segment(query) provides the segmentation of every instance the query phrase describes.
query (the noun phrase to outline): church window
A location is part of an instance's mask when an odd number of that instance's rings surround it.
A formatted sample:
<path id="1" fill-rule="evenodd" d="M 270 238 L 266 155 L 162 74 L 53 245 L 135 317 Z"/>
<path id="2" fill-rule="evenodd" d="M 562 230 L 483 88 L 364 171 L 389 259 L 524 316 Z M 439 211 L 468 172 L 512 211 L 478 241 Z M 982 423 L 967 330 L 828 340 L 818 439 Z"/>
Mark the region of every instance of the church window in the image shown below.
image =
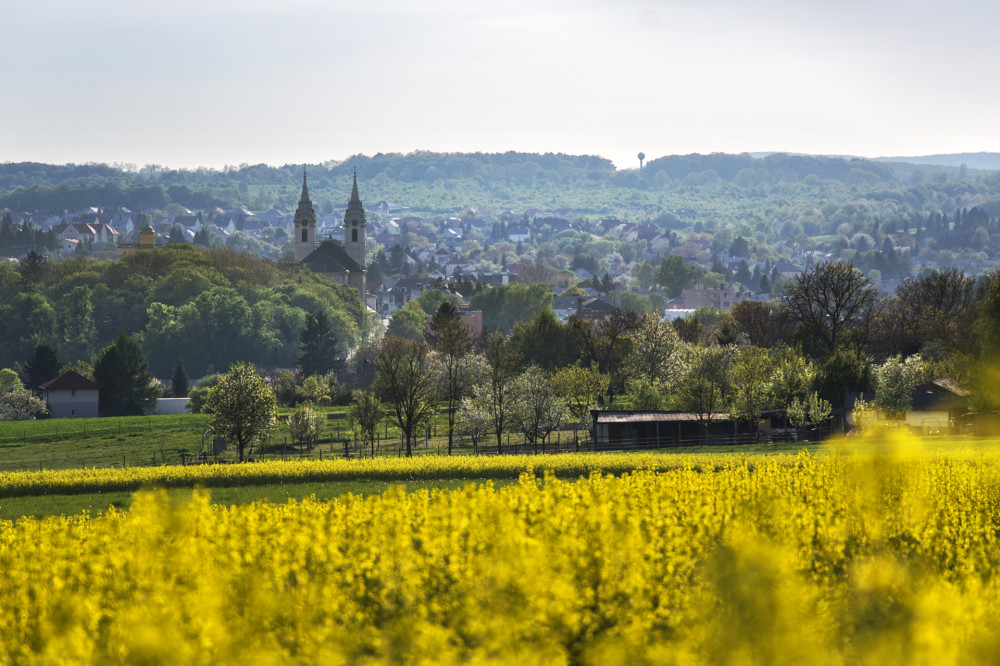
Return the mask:
<path id="1" fill-rule="evenodd" d="M 352 229 L 352 242 L 357 242 L 358 238 L 358 233 L 356 229 Z"/>
<path id="2" fill-rule="evenodd" d="M 308 233 L 307 229 L 303 229 L 302 232 L 302 242 L 307 242 L 308 240 Z"/>

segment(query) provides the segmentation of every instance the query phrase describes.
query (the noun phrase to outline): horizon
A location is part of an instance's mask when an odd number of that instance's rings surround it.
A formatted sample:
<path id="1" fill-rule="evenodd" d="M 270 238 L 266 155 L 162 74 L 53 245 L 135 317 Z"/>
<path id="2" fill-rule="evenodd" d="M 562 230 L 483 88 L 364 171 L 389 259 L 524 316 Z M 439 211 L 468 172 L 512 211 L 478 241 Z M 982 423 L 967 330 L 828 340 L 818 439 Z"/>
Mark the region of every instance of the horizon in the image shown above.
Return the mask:
<path id="1" fill-rule="evenodd" d="M 1000 8 L 982 0 L 963 0 L 948 6 L 887 0 L 871 5 L 802 6 L 789 0 L 768 0 L 751 6 L 731 0 L 653 2 L 593 0 L 516 0 L 490 8 L 451 0 L 430 0 L 418 7 L 398 0 L 372 0 L 361 5 L 341 1 L 183 0 L 161 4 L 100 0 L 84 5 L 67 0 L 19 4 L 11 11 L 6 94 L 10 101 L 0 112 L 0 160 L 10 162 L 135 164 L 191 169 L 251 164 L 313 164 L 381 153 L 546 152 L 604 157 L 621 170 L 638 166 L 638 156 L 766 152 L 865 157 L 1000 152 L 993 114 L 1000 96 L 974 65 L 995 60 L 1000 50 L 990 31 L 1000 18 Z"/>
<path id="2" fill-rule="evenodd" d="M 35 160 L 4 160 L 1 164 L 33 163 L 56 166 L 102 165 L 128 172 L 137 172 L 150 167 L 173 171 L 192 171 L 205 170 L 221 172 L 257 166 L 279 169 L 289 167 L 335 167 L 349 164 L 352 157 L 374 158 L 375 154 L 356 153 L 344 158 L 323 160 L 316 162 L 285 162 L 281 163 L 247 162 L 238 164 L 179 166 L 151 162 L 143 163 L 106 162 L 93 160 L 86 161 L 42 162 Z M 678 153 L 663 155 L 645 155 L 643 165 L 658 159 L 695 155 L 706 156 L 716 154 L 737 156 L 748 155 L 755 159 L 762 159 L 767 156 L 783 154 L 793 156 L 828 158 L 832 159 L 907 162 L 916 166 L 928 166 L 951 167 L 955 165 L 945 163 L 915 162 L 938 157 L 977 156 L 995 156 L 1000 159 L 1000 151 L 968 151 L 919 155 L 888 155 L 872 157 L 857 155 L 807 153 L 787 151 L 715 151 L 711 152 Z M 536 151 L 436 151 L 419 149 L 410 152 L 391 151 L 379 154 L 403 156 L 418 153 L 427 153 L 437 155 L 496 155 L 511 152 L 527 155 L 560 154 L 570 157 L 594 157 L 610 160 L 616 171 L 637 170 L 638 164 L 624 167 L 603 156 L 592 153 L 572 153 L 548 151 L 544 153 Z M 973 170 L 995 170 L 991 168 L 968 166 Z M 638 163 L 637 155 L 634 161 Z"/>

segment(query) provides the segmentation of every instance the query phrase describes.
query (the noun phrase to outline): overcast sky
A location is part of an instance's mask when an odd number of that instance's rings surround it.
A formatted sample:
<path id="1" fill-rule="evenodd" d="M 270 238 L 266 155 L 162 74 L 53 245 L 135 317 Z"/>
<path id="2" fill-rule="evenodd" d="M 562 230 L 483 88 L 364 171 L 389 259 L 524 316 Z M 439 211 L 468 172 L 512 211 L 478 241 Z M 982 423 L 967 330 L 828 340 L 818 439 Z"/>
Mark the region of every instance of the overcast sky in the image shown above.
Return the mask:
<path id="1" fill-rule="evenodd" d="M 358 153 L 430 151 L 483 152 L 522 151 L 601 155 L 622 168 L 634 168 L 641 150 L 649 159 L 670 154 L 770 151 L 876 156 L 1000 150 L 1000 89 L 994 77 L 1000 54 L 1000 4 L 993 0 L 914 1 L 690 0 L 635 2 L 631 0 L 356 0 L 6 0 L 0 62 L 0 161 L 133 163 L 182 167 L 306 163 L 341 160 Z"/>

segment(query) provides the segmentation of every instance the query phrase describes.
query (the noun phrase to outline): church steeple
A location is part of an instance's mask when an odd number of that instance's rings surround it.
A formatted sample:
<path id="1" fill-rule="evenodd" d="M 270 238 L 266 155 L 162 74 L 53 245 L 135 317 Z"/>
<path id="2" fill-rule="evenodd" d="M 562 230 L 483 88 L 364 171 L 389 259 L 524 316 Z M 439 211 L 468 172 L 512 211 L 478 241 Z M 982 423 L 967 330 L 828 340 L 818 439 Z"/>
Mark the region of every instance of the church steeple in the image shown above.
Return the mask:
<path id="1" fill-rule="evenodd" d="M 316 246 L 316 216 L 308 194 L 306 172 L 304 168 L 302 191 L 294 219 L 294 249 L 296 261 L 300 261 L 308 255 Z"/>
<path id="2" fill-rule="evenodd" d="M 358 193 L 357 178 L 356 170 L 354 170 L 353 177 L 353 183 L 352 192 L 349 205 L 354 205 L 361 206 L 360 198 Z"/>
<path id="3" fill-rule="evenodd" d="M 299 207 L 301 208 L 304 202 L 311 207 L 311 204 L 308 193 L 307 184 L 306 171 L 304 168 L 303 173 L 303 179 L 302 190 L 300 198 Z"/>
<path id="4" fill-rule="evenodd" d="M 356 169 L 353 178 L 353 183 L 351 197 L 344 218 L 344 247 L 350 257 L 363 267 L 366 265 L 366 218 L 363 206 L 358 191 Z"/>

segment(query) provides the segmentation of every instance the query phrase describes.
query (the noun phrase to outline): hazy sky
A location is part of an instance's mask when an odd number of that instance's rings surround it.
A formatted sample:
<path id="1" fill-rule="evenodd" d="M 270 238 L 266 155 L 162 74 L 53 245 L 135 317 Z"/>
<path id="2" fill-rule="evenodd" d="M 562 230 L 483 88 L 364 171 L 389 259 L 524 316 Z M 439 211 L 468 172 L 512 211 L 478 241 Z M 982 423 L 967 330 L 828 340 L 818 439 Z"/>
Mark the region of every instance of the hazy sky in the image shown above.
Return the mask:
<path id="1" fill-rule="evenodd" d="M 640 150 L 648 157 L 696 152 L 780 151 L 875 156 L 1000 150 L 1000 90 L 994 77 L 1000 54 L 1000 4 L 993 0 L 912 1 L 692 0 L 637 2 L 630 0 L 412 0 L 5 0 L 0 77 L 0 161 L 135 163 L 182 167 L 323 162 L 361 153 L 431 151 L 521 151 L 600 155 L 631 169 Z"/>

